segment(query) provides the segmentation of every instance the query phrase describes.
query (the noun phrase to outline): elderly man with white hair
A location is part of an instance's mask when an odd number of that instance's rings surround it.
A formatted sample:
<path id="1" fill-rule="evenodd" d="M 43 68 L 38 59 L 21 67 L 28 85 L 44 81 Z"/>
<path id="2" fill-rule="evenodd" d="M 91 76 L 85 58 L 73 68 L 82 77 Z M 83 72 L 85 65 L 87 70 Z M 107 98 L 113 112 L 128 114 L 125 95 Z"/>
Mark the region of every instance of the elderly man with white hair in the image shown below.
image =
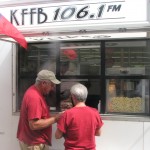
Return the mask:
<path id="1" fill-rule="evenodd" d="M 95 108 L 92 108 L 85 105 L 85 101 L 87 97 L 88 93 L 87 88 L 83 85 L 79 83 L 76 84 L 72 86 L 70 91 L 73 105 L 74 105 L 74 107 L 67 110 L 62 114 L 57 123 L 57 129 L 55 133 L 56 140 L 57 139 L 59 139 L 63 137 L 65 138 L 64 147 L 65 145 L 65 150 L 95 150 L 96 146 L 95 141 L 95 136 L 100 136 L 101 134 L 101 128 L 103 124 L 102 120 L 99 113 L 98 112 Z"/>

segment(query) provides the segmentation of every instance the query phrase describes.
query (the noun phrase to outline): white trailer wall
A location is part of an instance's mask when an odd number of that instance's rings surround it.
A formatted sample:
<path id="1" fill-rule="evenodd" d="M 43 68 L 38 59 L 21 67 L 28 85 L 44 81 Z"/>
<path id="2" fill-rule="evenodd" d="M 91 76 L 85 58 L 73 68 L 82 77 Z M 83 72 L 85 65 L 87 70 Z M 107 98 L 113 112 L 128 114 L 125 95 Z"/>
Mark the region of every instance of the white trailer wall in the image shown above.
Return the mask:
<path id="1" fill-rule="evenodd" d="M 104 124 L 101 137 L 96 137 L 96 140 L 97 150 L 149 150 L 150 146 L 149 142 L 148 142 L 150 138 L 150 124 L 148 123 L 138 122 L 120 121 L 108 121 L 104 120 Z M 53 129 L 53 143 L 52 150 L 64 150 L 63 147 L 63 140 L 55 140 L 54 137 L 54 132 L 56 127 L 54 124 Z"/>
<path id="2" fill-rule="evenodd" d="M 12 45 L 10 42 L 6 42 L 0 41 L 0 149 L 4 149 L 7 150 L 11 149 L 12 145 L 13 145 L 12 134 L 14 130 L 13 128 L 13 124 L 12 107 Z"/>

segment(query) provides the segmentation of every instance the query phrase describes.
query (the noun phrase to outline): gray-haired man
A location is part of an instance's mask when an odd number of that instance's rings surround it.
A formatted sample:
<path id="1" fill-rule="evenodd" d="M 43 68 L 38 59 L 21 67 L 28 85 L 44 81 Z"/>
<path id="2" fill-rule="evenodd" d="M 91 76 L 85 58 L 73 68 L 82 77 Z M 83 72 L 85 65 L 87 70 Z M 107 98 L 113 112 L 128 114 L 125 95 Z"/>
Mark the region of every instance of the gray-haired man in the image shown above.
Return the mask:
<path id="1" fill-rule="evenodd" d="M 83 85 L 79 83 L 77 83 L 71 87 L 70 94 L 71 92 L 72 101 L 75 107 L 69 109 L 64 112 L 58 121 L 57 128 L 55 135 L 56 138 L 58 139 L 62 137 L 66 138 L 65 139 L 65 144 L 64 142 L 65 150 L 95 150 L 95 136 L 100 136 L 101 132 L 101 128 L 103 124 L 100 115 L 96 109 L 94 108 L 89 107 L 85 105 L 85 101 L 87 97 L 88 92 L 86 87 Z"/>

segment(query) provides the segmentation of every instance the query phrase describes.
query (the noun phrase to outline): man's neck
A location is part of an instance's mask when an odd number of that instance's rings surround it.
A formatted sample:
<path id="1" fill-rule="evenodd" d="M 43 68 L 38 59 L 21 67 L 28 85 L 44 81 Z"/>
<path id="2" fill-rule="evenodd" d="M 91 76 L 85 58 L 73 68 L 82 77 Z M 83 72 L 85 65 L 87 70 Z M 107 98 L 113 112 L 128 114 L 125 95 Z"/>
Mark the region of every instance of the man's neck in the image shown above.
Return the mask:
<path id="1" fill-rule="evenodd" d="M 40 94 L 43 95 L 40 88 L 38 84 L 34 84 L 35 87 Z"/>
<path id="2" fill-rule="evenodd" d="M 74 106 L 77 107 L 85 107 L 86 106 L 84 102 L 79 102 Z"/>

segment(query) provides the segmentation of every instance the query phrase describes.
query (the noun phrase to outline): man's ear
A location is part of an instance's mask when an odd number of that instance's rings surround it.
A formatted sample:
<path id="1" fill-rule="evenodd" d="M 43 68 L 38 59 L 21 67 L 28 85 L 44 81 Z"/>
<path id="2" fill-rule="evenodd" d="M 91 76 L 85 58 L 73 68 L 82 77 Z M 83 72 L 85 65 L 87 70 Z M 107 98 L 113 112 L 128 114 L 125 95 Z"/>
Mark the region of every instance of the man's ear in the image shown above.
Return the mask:
<path id="1" fill-rule="evenodd" d="M 43 85 L 47 84 L 46 81 L 42 81 L 41 84 Z"/>
<path id="2" fill-rule="evenodd" d="M 42 81 L 41 80 L 40 85 L 42 88 L 45 87 L 46 83 L 46 81 Z"/>
<path id="3" fill-rule="evenodd" d="M 75 96 L 73 95 L 71 95 L 73 104 L 75 106 L 78 101 L 77 100 Z"/>
<path id="4" fill-rule="evenodd" d="M 71 97 L 74 101 L 75 97 L 75 96 L 71 94 Z"/>

